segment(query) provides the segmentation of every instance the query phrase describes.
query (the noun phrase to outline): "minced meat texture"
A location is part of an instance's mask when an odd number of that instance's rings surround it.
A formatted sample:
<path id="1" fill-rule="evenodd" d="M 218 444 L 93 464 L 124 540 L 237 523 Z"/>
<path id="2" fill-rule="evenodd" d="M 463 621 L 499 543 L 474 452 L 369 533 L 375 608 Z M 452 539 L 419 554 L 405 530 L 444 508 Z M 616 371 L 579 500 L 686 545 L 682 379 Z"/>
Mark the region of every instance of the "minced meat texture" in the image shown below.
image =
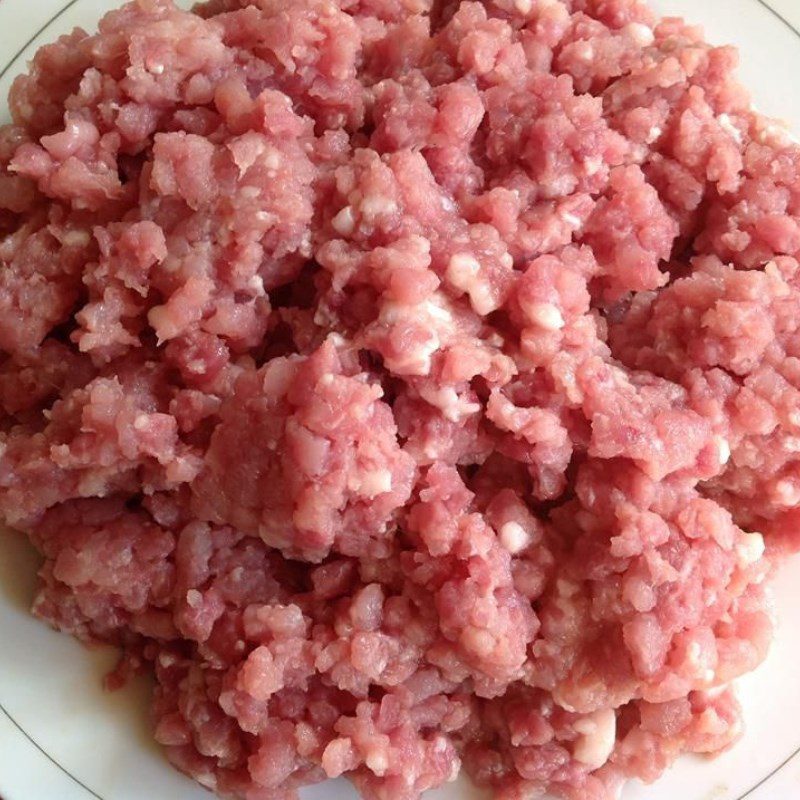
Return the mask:
<path id="1" fill-rule="evenodd" d="M 730 682 L 762 661 L 773 633 L 766 577 L 800 542 L 800 151 L 780 126 L 756 114 L 734 76 L 735 50 L 706 45 L 699 30 L 676 19 L 658 20 L 641 0 L 212 0 L 187 13 L 166 0 L 139 0 L 104 16 L 95 35 L 79 29 L 40 49 L 9 95 L 13 122 L 0 130 L 0 520 L 26 532 L 44 559 L 33 612 L 62 631 L 123 649 L 113 686 L 138 669 L 155 674 L 154 735 L 176 767 L 230 800 L 292 800 L 303 785 L 345 774 L 367 800 L 409 800 L 456 777 L 461 767 L 499 800 L 521 800 L 548 791 L 567 800 L 613 800 L 629 777 L 653 781 L 683 752 L 717 753 L 738 739 L 743 726 Z"/>

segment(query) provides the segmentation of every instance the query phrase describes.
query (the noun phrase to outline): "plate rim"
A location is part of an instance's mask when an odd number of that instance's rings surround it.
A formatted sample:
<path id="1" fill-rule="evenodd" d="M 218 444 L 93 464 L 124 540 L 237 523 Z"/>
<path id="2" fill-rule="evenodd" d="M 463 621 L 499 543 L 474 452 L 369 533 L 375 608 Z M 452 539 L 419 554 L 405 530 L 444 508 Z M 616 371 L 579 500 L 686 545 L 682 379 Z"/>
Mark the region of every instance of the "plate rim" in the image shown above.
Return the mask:
<path id="1" fill-rule="evenodd" d="M 87 796 L 96 800 L 109 800 L 91 788 L 48 752 L 14 717 L 5 707 L 0 697 L 0 714 L 36 752 L 39 756 L 43 757 L 76 787 Z M 0 69 L 0 83 L 15 68 L 20 60 L 46 31 L 70 10 L 85 0 L 69 0 L 39 26 Z M 800 3 L 797 9 L 792 9 L 790 5 L 791 0 L 754 0 L 755 3 L 789 30 L 800 41 Z M 736 798 L 736 800 L 750 800 L 787 767 L 800 756 L 800 743 L 797 748 L 770 772 Z M 0 0 L 0 12 L 8 12 L 11 17 L 10 7 L 13 4 L 19 4 L 22 0 Z M 12 797 L 0 795 L 0 800 L 18 800 Z M 0 103 L 5 104 L 5 98 L 0 96 Z M 8 535 L 5 531 L 0 531 L 0 535 Z M 4 738 L 0 727 L 0 739 Z M 781 8 L 776 8 L 772 3 L 778 4 Z M 5 791 L 1 785 L 0 790 Z"/>

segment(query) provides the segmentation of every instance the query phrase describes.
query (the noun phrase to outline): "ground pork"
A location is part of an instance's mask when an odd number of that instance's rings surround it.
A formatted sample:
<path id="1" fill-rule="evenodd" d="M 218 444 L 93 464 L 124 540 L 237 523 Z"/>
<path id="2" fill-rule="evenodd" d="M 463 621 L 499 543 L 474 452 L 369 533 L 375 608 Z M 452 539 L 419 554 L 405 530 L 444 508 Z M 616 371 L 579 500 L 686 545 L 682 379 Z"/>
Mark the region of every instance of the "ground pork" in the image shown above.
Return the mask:
<path id="1" fill-rule="evenodd" d="M 766 578 L 800 543 L 800 149 L 780 127 L 756 114 L 734 76 L 736 52 L 705 44 L 700 31 L 676 19 L 657 20 L 642 0 L 290 0 L 210 0 L 189 13 L 166 0 L 138 0 L 40 49 L 9 95 L 13 122 L 0 130 L 0 520 L 27 533 L 43 559 L 34 613 L 84 641 L 112 643 L 123 652 L 111 686 L 138 670 L 155 674 L 154 735 L 176 767 L 229 800 L 293 800 L 304 785 L 344 774 L 367 800 L 411 800 L 465 772 L 501 800 L 552 794 L 570 800 L 615 800 L 627 779 L 655 780 L 682 752 L 715 753 L 735 742 L 743 728 L 731 682 L 764 659 L 774 628 Z"/>

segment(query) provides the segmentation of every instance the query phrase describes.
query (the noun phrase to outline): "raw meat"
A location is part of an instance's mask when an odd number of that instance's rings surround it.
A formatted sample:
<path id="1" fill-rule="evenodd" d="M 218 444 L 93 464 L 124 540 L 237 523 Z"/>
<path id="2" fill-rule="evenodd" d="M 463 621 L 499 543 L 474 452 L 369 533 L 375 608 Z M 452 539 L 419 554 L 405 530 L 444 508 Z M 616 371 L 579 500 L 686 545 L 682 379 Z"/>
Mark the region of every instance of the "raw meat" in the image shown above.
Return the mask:
<path id="1" fill-rule="evenodd" d="M 763 660 L 773 632 L 767 577 L 800 543 L 800 151 L 781 127 L 755 113 L 734 76 L 736 52 L 706 45 L 699 30 L 676 19 L 658 20 L 641 0 L 212 0 L 187 13 L 166 0 L 139 0 L 104 16 L 95 35 L 78 29 L 41 49 L 10 92 L 13 123 L 0 130 L 0 520 L 27 533 L 44 558 L 33 612 L 64 632 L 122 649 L 112 686 L 139 669 L 155 673 L 154 734 L 178 769 L 232 800 L 293 800 L 301 786 L 344 774 L 367 800 L 409 800 L 466 772 L 502 800 L 553 794 L 568 800 L 615 800 L 628 777 L 653 781 L 683 752 L 714 753 L 734 743 L 743 729 L 731 682 Z"/>

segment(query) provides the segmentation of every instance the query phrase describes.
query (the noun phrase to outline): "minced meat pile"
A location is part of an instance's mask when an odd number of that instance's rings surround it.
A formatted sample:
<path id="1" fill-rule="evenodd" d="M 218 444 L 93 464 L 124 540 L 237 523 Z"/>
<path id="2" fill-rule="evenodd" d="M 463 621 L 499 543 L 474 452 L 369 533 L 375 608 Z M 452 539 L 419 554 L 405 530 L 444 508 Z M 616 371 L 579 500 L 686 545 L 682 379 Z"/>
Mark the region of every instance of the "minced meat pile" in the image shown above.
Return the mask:
<path id="1" fill-rule="evenodd" d="M 78 29 L 40 50 L 10 92 L 13 123 L 0 130 L 0 520 L 26 533 L 44 558 L 33 612 L 63 632 L 122 648 L 114 686 L 136 670 L 154 673 L 154 736 L 177 767 L 226 799 L 292 800 L 302 785 L 345 774 L 367 800 L 409 800 L 465 772 L 501 800 L 553 795 L 574 800 L 613 800 L 629 777 L 653 781 L 683 752 L 719 752 L 743 730 L 730 682 L 763 660 L 774 626 L 764 579 L 800 540 L 800 150 L 781 127 L 755 113 L 735 77 L 735 50 L 707 46 L 699 30 L 677 19 L 657 20 L 641 0 L 213 0 L 187 13 L 166 0 L 139 0 L 104 16 L 95 35 Z"/>

